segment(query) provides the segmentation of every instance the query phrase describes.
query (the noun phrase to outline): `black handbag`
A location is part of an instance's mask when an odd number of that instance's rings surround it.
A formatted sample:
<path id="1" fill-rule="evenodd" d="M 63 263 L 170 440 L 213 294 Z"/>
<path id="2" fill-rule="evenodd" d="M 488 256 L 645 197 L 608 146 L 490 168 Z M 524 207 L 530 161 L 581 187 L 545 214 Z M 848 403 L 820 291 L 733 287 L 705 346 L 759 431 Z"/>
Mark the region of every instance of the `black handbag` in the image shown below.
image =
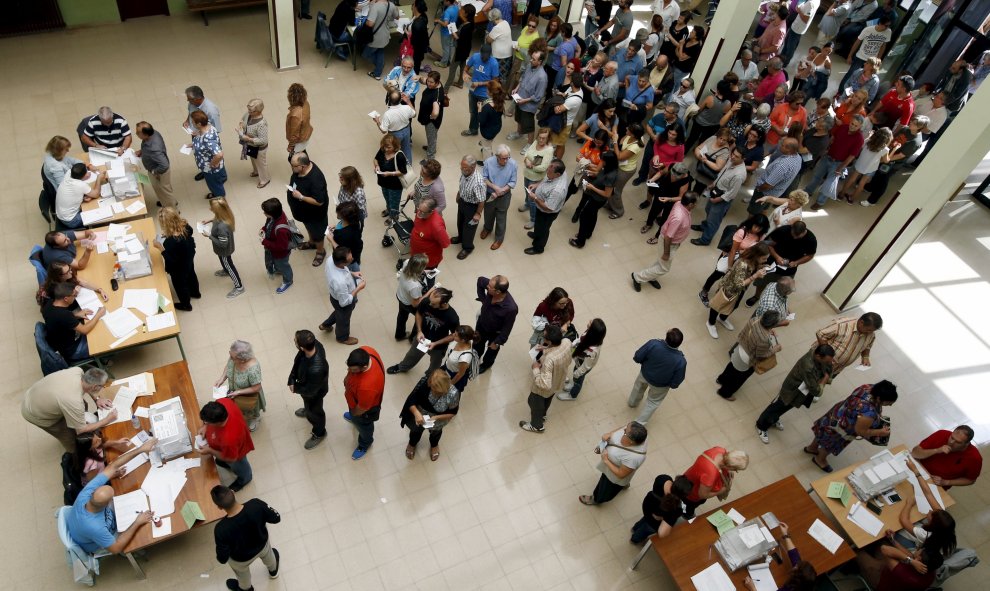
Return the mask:
<path id="1" fill-rule="evenodd" d="M 373 41 L 374 37 L 377 32 L 385 23 L 388 17 L 388 10 L 385 16 L 380 23 L 377 24 L 373 30 L 364 24 L 357 28 L 354 34 L 355 44 L 359 50 L 363 48 Z"/>

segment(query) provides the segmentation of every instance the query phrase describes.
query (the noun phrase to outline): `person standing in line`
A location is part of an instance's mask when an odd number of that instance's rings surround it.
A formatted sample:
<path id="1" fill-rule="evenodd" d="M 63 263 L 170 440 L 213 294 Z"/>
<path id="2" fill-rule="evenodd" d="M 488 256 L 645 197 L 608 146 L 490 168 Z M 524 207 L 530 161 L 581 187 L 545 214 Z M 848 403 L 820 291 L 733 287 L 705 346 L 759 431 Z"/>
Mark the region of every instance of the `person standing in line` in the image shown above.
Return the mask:
<path id="1" fill-rule="evenodd" d="M 868 312 L 857 318 L 841 317 L 834 320 L 826 326 L 816 332 L 816 345 L 829 344 L 835 351 L 832 376 L 833 380 L 842 370 L 851 365 L 858 359 L 863 366 L 870 367 L 870 352 L 876 337 L 875 333 L 882 328 L 883 321 L 880 315 L 874 312 Z"/>
<path id="2" fill-rule="evenodd" d="M 716 379 L 716 383 L 720 386 L 716 392 L 719 396 L 729 401 L 736 401 L 735 394 L 755 371 L 758 364 L 773 358 L 782 348 L 773 330 L 782 320 L 777 310 L 767 310 L 760 316 L 752 316 L 740 330 L 737 343 L 730 351 L 729 360 L 721 373 Z"/>
<path id="3" fill-rule="evenodd" d="M 235 298 L 245 291 L 238 272 L 231 258 L 235 248 L 234 237 L 235 222 L 234 215 L 227 201 L 223 198 L 210 200 L 210 209 L 214 216 L 213 220 L 204 220 L 202 224 L 211 224 L 209 232 L 201 233 L 211 241 L 213 249 L 219 260 L 222 268 L 213 274 L 217 277 L 228 277 L 233 281 L 234 287 L 226 296 L 229 300 Z"/>
<path id="4" fill-rule="evenodd" d="M 453 334 L 459 325 L 459 316 L 449 303 L 453 296 L 451 291 L 443 287 L 433 287 L 416 308 L 415 319 L 416 332 L 411 340 L 410 347 L 403 359 L 397 364 L 389 367 L 386 372 L 391 375 L 408 372 L 428 353 L 430 360 L 429 366 L 425 374 L 429 375 L 443 364 L 447 343 L 455 339 Z M 426 344 L 426 353 L 422 348 Z"/>
<path id="5" fill-rule="evenodd" d="M 801 40 L 801 37 L 809 30 L 820 4 L 820 0 L 805 0 L 797 6 L 794 21 L 788 29 L 786 34 L 780 56 L 785 67 L 788 66 Z"/>
<path id="6" fill-rule="evenodd" d="M 308 241 L 298 246 L 299 250 L 315 249 L 316 253 L 311 266 L 318 267 L 324 262 L 326 255 L 324 239 L 328 225 L 329 198 L 326 179 L 321 169 L 303 151 L 290 155 L 290 164 L 292 171 L 286 195 L 293 217 L 304 225 L 309 236 Z"/>
<path id="7" fill-rule="evenodd" d="M 772 426 L 779 430 L 784 431 L 780 419 L 782 415 L 792 409 L 802 406 L 808 408 L 821 397 L 825 386 L 831 379 L 834 351 L 830 345 L 819 345 L 805 354 L 797 361 L 783 381 L 777 396 L 761 413 L 756 422 L 757 435 L 764 444 L 769 444 L 768 429 Z"/>
<path id="8" fill-rule="evenodd" d="M 484 161 L 483 172 L 484 181 L 487 189 L 484 210 L 484 221 L 483 228 L 480 234 L 480 239 L 485 240 L 494 230 L 495 238 L 490 248 L 494 250 L 499 249 L 505 239 L 506 225 L 506 215 L 510 205 L 512 189 L 516 186 L 518 169 L 517 163 L 511 157 L 511 152 L 507 145 L 501 144 L 496 147 L 493 155 Z"/>
<path id="9" fill-rule="evenodd" d="M 192 130 L 192 141 L 185 146 L 192 149 L 197 167 L 204 176 L 209 191 L 204 198 L 224 197 L 226 194 L 224 186 L 227 180 L 227 174 L 224 162 L 224 155 L 220 141 L 219 130 L 211 125 L 206 114 L 201 111 L 194 111 L 190 116 L 193 125 Z"/>
<path id="10" fill-rule="evenodd" d="M 610 501 L 620 492 L 628 487 L 632 477 L 646 459 L 646 441 L 648 433 L 647 428 L 634 420 L 623 427 L 603 435 L 594 452 L 602 457 L 597 468 L 602 474 L 592 495 L 581 495 L 578 500 L 584 505 L 597 505 Z"/>
<path id="11" fill-rule="evenodd" d="M 567 186 L 568 181 L 565 175 L 565 164 L 560 160 L 555 158 L 550 163 L 546 171 L 546 176 L 544 180 L 526 187 L 528 199 L 534 220 L 532 225 L 534 229 L 526 234 L 533 240 L 531 247 L 525 249 L 524 253 L 528 255 L 534 255 L 543 253 L 548 241 L 551 227 L 558 216 L 566 200 Z"/>
<path id="12" fill-rule="evenodd" d="M 593 179 L 582 183 L 584 190 L 581 202 L 572 217 L 572 223 L 580 222 L 577 234 L 567 242 L 573 247 L 581 249 L 591 237 L 597 224 L 599 210 L 612 198 L 618 173 L 618 159 L 614 151 L 609 150 L 602 153 L 602 168 Z"/>
<path id="13" fill-rule="evenodd" d="M 250 565 L 256 560 L 260 559 L 268 571 L 270 579 L 276 579 L 279 573 L 280 559 L 278 550 L 271 547 L 268 534 L 267 525 L 280 523 L 281 515 L 265 502 L 255 498 L 242 504 L 237 502 L 233 489 L 218 484 L 211 489 L 211 498 L 216 506 L 225 512 L 225 516 L 218 521 L 214 529 L 217 561 L 230 566 L 236 578 L 226 580 L 226 587 L 231 591 L 252 591 Z"/>
<path id="14" fill-rule="evenodd" d="M 632 359 L 642 367 L 630 392 L 627 403 L 630 408 L 636 408 L 642 400 L 644 392 L 648 400 L 635 421 L 645 426 L 671 389 L 677 389 L 685 378 L 687 363 L 686 358 L 679 348 L 683 341 L 683 332 L 676 327 L 667 331 L 664 340 L 652 339 L 639 348 Z"/>
<path id="15" fill-rule="evenodd" d="M 690 232 L 691 220 L 691 214 L 697 203 L 697 194 L 689 192 L 682 197 L 679 202 L 675 203 L 667 220 L 661 228 L 663 242 L 660 255 L 654 265 L 631 274 L 632 283 L 635 291 L 640 292 L 642 283 L 648 283 L 657 289 L 661 289 L 661 285 L 657 279 L 670 271 L 672 263 L 672 257 L 687 238 Z"/>
<path id="16" fill-rule="evenodd" d="M 146 121 L 140 121 L 135 125 L 136 134 L 141 140 L 141 147 L 135 153 L 142 161 L 142 165 L 147 171 L 154 191 L 158 199 L 156 203 L 159 207 L 178 207 L 178 202 L 175 198 L 170 176 L 170 165 L 164 140 L 161 134 Z"/>
<path id="17" fill-rule="evenodd" d="M 457 31 L 451 35 L 454 37 L 454 52 L 448 73 L 448 77 L 444 85 L 445 90 L 449 91 L 452 86 L 458 88 L 464 88 L 463 77 L 466 63 L 471 55 L 472 43 L 475 27 L 476 8 L 470 4 L 466 4 L 462 7 L 463 13 L 463 20 L 459 17 Z"/>
<path id="18" fill-rule="evenodd" d="M 564 337 L 560 326 L 550 325 L 545 329 L 542 342 L 535 347 L 538 352 L 537 357 L 532 364 L 532 378 L 531 391 L 528 397 L 528 403 L 531 413 L 530 421 L 519 421 L 519 427 L 525 431 L 536 433 L 544 433 L 544 422 L 555 393 L 562 389 L 571 372 L 572 356 L 570 339 Z"/>
<path id="19" fill-rule="evenodd" d="M 206 403 L 200 410 L 200 418 L 203 424 L 198 433 L 206 441 L 205 445 L 201 445 L 197 451 L 202 455 L 211 455 L 217 465 L 234 474 L 235 478 L 228 488 L 236 493 L 253 480 L 253 472 L 247 457 L 254 447 L 248 425 L 234 399 L 228 397 Z"/>
<path id="20" fill-rule="evenodd" d="M 702 232 L 701 236 L 690 241 L 693 245 L 704 246 L 710 244 L 720 228 L 723 220 L 746 180 L 747 176 L 744 153 L 739 147 L 735 147 L 730 152 L 729 161 L 723 168 L 706 190 L 707 202 L 705 206 L 705 212 L 706 218 L 699 224 L 690 226 L 692 230 Z"/>
<path id="21" fill-rule="evenodd" d="M 385 133 L 380 142 L 380 148 L 376 153 L 372 162 L 378 184 L 381 188 L 386 207 L 380 215 L 384 218 L 390 218 L 384 222 L 388 224 L 393 222 L 397 219 L 402 196 L 402 186 L 400 178 L 407 173 L 409 161 L 401 149 L 400 140 L 394 135 Z"/>
<path id="22" fill-rule="evenodd" d="M 273 279 L 276 273 L 282 275 L 282 283 L 274 292 L 281 295 L 293 285 L 293 273 L 288 261 L 291 253 L 290 240 L 291 232 L 280 201 L 274 197 L 266 200 L 261 204 L 261 208 L 266 217 L 266 221 L 259 233 L 265 253 L 265 263 L 269 280 Z"/>
<path id="23" fill-rule="evenodd" d="M 399 14 L 398 8 L 387 0 L 372 0 L 369 4 L 367 20 L 364 25 L 371 30 L 371 39 L 363 51 L 363 57 L 373 63 L 373 70 L 368 72 L 368 76 L 377 80 L 381 80 L 382 73 L 384 66 L 384 51 L 389 43 L 391 34 L 389 24 L 397 19 Z"/>
<path id="24" fill-rule="evenodd" d="M 438 131 L 443 121 L 444 103 L 447 99 L 447 91 L 443 89 L 439 72 L 431 71 L 426 77 L 426 88 L 422 93 L 417 121 L 424 126 L 427 140 L 426 151 L 426 158 L 419 163 L 423 165 L 436 157 Z"/>
<path id="25" fill-rule="evenodd" d="M 437 269 L 443 258 L 443 251 L 452 243 L 435 198 L 428 196 L 423 198 L 416 204 L 416 213 L 410 238 L 409 249 L 410 256 L 421 254 L 427 255 L 427 263 L 426 270 L 430 273 L 429 280 L 429 286 L 434 283 Z M 440 183 L 439 177 L 433 180 L 433 184 Z M 427 161 L 435 163 L 438 168 L 440 164 L 435 161 Z"/>
<path id="26" fill-rule="evenodd" d="M 321 443 L 327 435 L 326 424 L 326 416 L 323 406 L 323 401 L 329 390 L 329 366 L 324 347 L 310 330 L 300 330 L 295 332 L 294 343 L 297 350 L 288 379 L 289 391 L 302 397 L 303 406 L 294 412 L 295 416 L 307 419 L 312 426 L 311 436 L 303 445 L 306 450 L 312 449 Z"/>
<path id="27" fill-rule="evenodd" d="M 468 101 L 469 119 L 469 128 L 461 132 L 461 136 L 473 136 L 478 135 L 480 106 L 488 97 L 488 82 L 499 77 L 499 63 L 492 55 L 492 46 L 486 43 L 481 46 L 480 51 L 472 55 L 465 64 L 463 78 L 463 82 L 469 85 Z"/>
<path id="28" fill-rule="evenodd" d="M 547 84 L 547 78 L 543 63 L 545 56 L 545 50 L 537 49 L 529 52 L 529 62 L 523 70 L 518 84 L 511 91 L 511 95 L 516 104 L 514 118 L 517 124 L 517 130 L 508 134 L 505 138 L 510 141 L 525 137 L 528 145 L 532 144 L 536 127 L 535 118 L 546 92 Z"/>
<path id="29" fill-rule="evenodd" d="M 286 138 L 288 143 L 287 150 L 290 162 L 293 155 L 299 153 L 307 153 L 308 145 L 313 132 L 311 121 L 310 107 L 307 91 L 303 85 L 298 83 L 293 83 L 288 87 L 287 96 L 289 106 L 286 118 Z"/>
<path id="30" fill-rule="evenodd" d="M 429 291 L 426 285 L 427 277 L 424 275 L 429 259 L 425 253 L 412 254 L 405 262 L 397 274 L 398 284 L 396 292 L 396 297 L 399 304 L 394 335 L 396 342 L 407 338 L 406 328 L 409 316 L 416 314 L 416 309 L 421 301 L 429 295 Z"/>
<path id="31" fill-rule="evenodd" d="M 350 319 L 357 302 L 357 295 L 367 286 L 361 272 L 353 272 L 347 267 L 354 261 L 349 247 L 339 246 L 332 251 L 332 265 L 327 265 L 325 273 L 330 295 L 330 300 L 333 310 L 328 318 L 319 325 L 319 329 L 324 332 L 335 331 L 335 337 L 338 343 L 346 345 L 355 345 L 359 339 L 350 336 Z"/>
<path id="32" fill-rule="evenodd" d="M 176 299 L 174 306 L 176 310 L 192 311 L 190 298 L 197 299 L 201 297 L 199 282 L 194 267 L 194 260 L 196 249 L 192 228 L 185 219 L 181 217 L 176 209 L 169 207 L 160 209 L 158 216 L 161 232 L 160 236 L 155 239 L 154 246 L 161 251 L 166 270 L 172 281 Z"/>
<path id="33" fill-rule="evenodd" d="M 450 25 L 454 25 L 456 31 L 458 16 L 458 4 L 457 0 L 443 0 L 443 10 L 440 17 L 434 19 L 435 24 L 440 29 L 441 43 L 443 53 L 440 60 L 434 61 L 433 65 L 440 68 L 448 68 L 453 60 L 456 41 L 454 35 L 450 30 Z"/>
<path id="34" fill-rule="evenodd" d="M 400 150 L 408 164 L 412 161 L 411 123 L 417 116 L 416 109 L 403 101 L 402 96 L 398 90 L 389 91 L 386 101 L 387 108 L 385 113 L 373 118 L 374 122 L 382 134 L 388 134 L 394 137 L 400 145 Z M 398 190 L 401 199 L 401 184 Z"/>
<path id="35" fill-rule="evenodd" d="M 195 132 L 196 127 L 192 117 L 193 112 L 197 111 L 201 111 L 206 114 L 210 124 L 215 128 L 218 133 L 222 132 L 219 109 L 210 99 L 206 98 L 202 89 L 198 86 L 189 86 L 185 91 L 188 112 L 187 117 L 182 124 L 183 129 L 192 136 Z M 206 176 L 201 170 L 193 177 L 197 181 L 203 180 Z"/>
<path id="36" fill-rule="evenodd" d="M 509 281 L 505 276 L 496 275 L 491 278 L 480 276 L 477 281 L 477 298 L 481 303 L 481 308 L 476 325 L 477 337 L 474 343 L 474 348 L 480 358 L 479 375 L 489 370 L 493 364 L 502 346 L 506 343 L 518 313 L 518 306 L 509 291 Z"/>
<path id="37" fill-rule="evenodd" d="M 242 148 L 241 159 L 250 159 L 253 171 L 249 176 L 258 178 L 257 188 L 262 189 L 270 183 L 271 177 L 267 162 L 267 153 L 269 141 L 269 125 L 263 114 L 264 102 L 256 98 L 248 102 L 247 111 L 238 125 L 237 131 Z"/>
<path id="38" fill-rule="evenodd" d="M 436 369 L 421 378 L 404 402 L 400 414 L 400 426 L 406 426 L 410 430 L 408 442 L 405 452 L 407 459 L 414 460 L 416 448 L 425 430 L 429 430 L 430 460 L 436 462 L 439 458 L 439 442 L 443 433 L 443 428 L 458 414 L 461 391 L 453 385 L 447 371 L 443 369 Z"/>
<path id="39" fill-rule="evenodd" d="M 374 423 L 380 418 L 381 406 L 384 392 L 385 374 L 384 367 L 380 356 L 376 350 L 368 346 L 364 346 L 351 351 L 346 361 L 347 373 L 344 379 L 345 397 L 349 410 L 343 414 L 343 418 L 354 425 L 358 432 L 357 446 L 352 454 L 352 460 L 359 460 L 364 457 L 374 441 Z"/>
<path id="40" fill-rule="evenodd" d="M 486 196 L 486 185 L 482 171 L 477 165 L 476 159 L 470 155 L 465 155 L 460 162 L 461 175 L 456 197 L 457 207 L 457 227 L 458 235 L 451 238 L 451 244 L 461 244 L 461 250 L 456 257 L 460 260 L 466 259 L 474 249 L 474 237 L 485 206 Z"/>

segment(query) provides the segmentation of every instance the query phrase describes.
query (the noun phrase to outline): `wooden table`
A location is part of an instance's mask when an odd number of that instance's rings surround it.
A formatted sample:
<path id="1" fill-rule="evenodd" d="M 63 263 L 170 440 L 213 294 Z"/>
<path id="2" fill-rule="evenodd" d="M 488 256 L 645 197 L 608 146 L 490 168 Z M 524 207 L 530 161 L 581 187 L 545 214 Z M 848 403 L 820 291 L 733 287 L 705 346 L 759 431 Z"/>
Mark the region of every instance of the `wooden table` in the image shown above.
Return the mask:
<path id="1" fill-rule="evenodd" d="M 830 482 L 847 482 L 847 477 L 860 463 L 834 472 L 812 482 L 811 487 L 838 523 L 849 540 L 858 548 L 862 548 L 884 537 L 884 530 L 889 529 L 896 531 L 901 529 L 899 517 L 904 501 L 899 502 L 893 506 L 885 504 L 878 518 L 885 524 L 878 536 L 873 536 L 846 518 L 853 503 L 847 508 L 837 499 L 827 498 L 827 492 Z M 911 482 L 903 481 L 894 488 L 902 499 L 915 497 Z M 939 492 L 946 509 L 956 503 L 943 488 L 939 487 Z M 910 520 L 915 523 L 926 516 L 913 507 Z M 889 450 L 894 454 L 908 450 L 903 444 Z M 854 493 L 853 500 L 858 501 Z"/>
<path id="2" fill-rule="evenodd" d="M 117 223 L 127 220 L 146 217 L 149 212 L 147 206 L 146 197 L 143 188 L 142 183 L 137 182 L 137 189 L 140 195 L 136 197 L 126 199 L 118 202 L 125 208 L 139 202 L 145 206 L 136 213 L 131 213 L 125 210 L 120 213 L 115 214 L 111 217 L 99 221 L 95 224 L 104 225 L 112 222 Z M 89 201 L 84 201 L 81 207 L 81 211 L 89 211 L 99 208 L 99 200 L 91 200 Z M 79 159 L 88 164 L 90 161 L 88 152 L 76 155 Z M 106 166 L 104 165 L 95 167 L 100 171 L 106 171 Z"/>
<path id="3" fill-rule="evenodd" d="M 188 469 L 186 473 L 187 482 L 175 501 L 176 510 L 171 516 L 172 534 L 154 539 L 152 533 L 154 526 L 150 524 L 140 528 L 124 550 L 132 564 L 143 578 L 143 573 L 130 553 L 134 552 L 190 531 L 179 511 L 186 501 L 197 502 L 206 518 L 205 522 L 197 521 L 192 528 L 202 527 L 221 518 L 224 513 L 211 501 L 210 490 L 220 483 L 217 469 L 212 456 L 202 456 L 195 450 L 183 457 L 192 458 L 201 458 L 201 467 Z M 134 408 L 145 407 L 178 396 L 181 400 L 188 428 L 194 436 L 202 424 L 199 418 L 200 406 L 186 361 L 180 361 L 150 371 L 154 377 L 156 392 L 150 396 L 142 396 L 137 398 Z M 149 461 L 125 477 L 111 480 L 115 494 L 122 494 L 139 489 L 151 466 Z M 107 425 L 103 430 L 106 439 L 132 438 L 136 433 L 131 421 Z M 147 432 L 150 428 L 149 418 L 140 418 L 142 428 Z M 108 461 L 114 458 L 119 454 L 108 450 Z"/>
<path id="4" fill-rule="evenodd" d="M 127 222 L 131 226 L 129 233 L 136 234 L 140 233 L 147 242 L 152 264 L 152 274 L 141 278 L 119 281 L 119 290 L 113 291 L 111 287 L 111 280 L 116 257 L 112 250 L 98 255 L 94 249 L 86 268 L 78 273 L 78 278 L 104 290 L 110 299 L 104 304 L 109 312 L 122 306 L 124 289 L 146 289 L 153 288 L 171 300 L 172 296 L 161 253 L 151 244 L 156 236 L 156 230 L 152 219 L 144 218 Z M 169 328 L 146 333 L 145 327 L 138 328 L 138 333 L 114 348 L 110 345 L 117 340 L 101 320 L 87 336 L 90 353 L 99 362 L 100 357 L 141 345 L 175 337 L 184 361 L 185 356 L 180 337 L 180 327 L 177 316 L 175 325 Z M 146 317 L 141 311 L 131 309 L 142 320 Z M 107 227 L 93 228 L 94 232 L 106 231 Z M 170 304 L 167 308 L 175 313 L 174 305 Z"/>
<path id="5" fill-rule="evenodd" d="M 771 510 L 778 520 L 788 524 L 791 537 L 803 560 L 810 561 L 820 575 L 830 571 L 854 558 L 853 550 L 844 541 L 834 555 L 807 533 L 815 519 L 828 520 L 796 478 L 792 475 L 721 507 L 725 511 L 734 508 L 747 519 L 758 517 Z M 667 537 L 661 538 L 654 535 L 650 542 L 680 589 L 695 589 L 690 578 L 718 560 L 717 553 L 711 546 L 719 538 L 716 530 L 705 518 L 712 511 L 700 516 L 692 523 L 678 523 Z M 783 564 L 771 563 L 771 571 L 778 585 L 785 583 L 791 567 L 781 544 Z M 728 574 L 736 586 L 741 590 L 748 571 L 744 568 Z M 780 543 L 780 529 L 774 529 L 772 532 Z"/>

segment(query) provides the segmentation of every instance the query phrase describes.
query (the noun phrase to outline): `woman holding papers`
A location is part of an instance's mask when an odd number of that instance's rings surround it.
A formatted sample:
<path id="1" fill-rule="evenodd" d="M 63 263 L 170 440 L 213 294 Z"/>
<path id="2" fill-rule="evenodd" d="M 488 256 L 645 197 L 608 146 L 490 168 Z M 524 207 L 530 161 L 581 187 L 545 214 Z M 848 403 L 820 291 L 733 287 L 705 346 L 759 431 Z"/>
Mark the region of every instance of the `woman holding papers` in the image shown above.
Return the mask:
<path id="1" fill-rule="evenodd" d="M 871 588 L 880 591 L 925 591 L 934 583 L 936 572 L 944 560 L 938 549 L 926 543 L 914 550 L 909 550 L 895 543 L 894 545 L 880 545 L 875 555 L 868 550 L 862 550 L 857 553 L 857 562 L 861 574 Z"/>
<path id="2" fill-rule="evenodd" d="M 867 384 L 859 387 L 846 399 L 838 403 L 812 425 L 814 438 L 810 445 L 804 448 L 805 453 L 815 456 L 812 460 L 814 464 L 826 473 L 830 473 L 834 470 L 827 462 L 828 454 L 839 455 L 850 442 L 858 438 L 889 437 L 890 427 L 881 415 L 882 407 L 892 405 L 898 398 L 896 386 L 886 379 L 874 384 Z"/>
<path id="3" fill-rule="evenodd" d="M 788 559 L 792 565 L 792 569 L 785 583 L 779 587 L 779 591 L 810 591 L 814 589 L 817 572 L 813 565 L 806 560 L 802 560 L 798 551 L 789 534 L 788 524 L 781 522 L 779 526 L 783 545 L 787 551 Z M 751 591 L 757 591 L 758 587 L 757 582 L 748 575 L 744 581 L 744 586 Z"/>
<path id="4" fill-rule="evenodd" d="M 443 429 L 454 417 L 458 413 L 461 393 L 451 382 L 448 372 L 443 369 L 437 369 L 427 376 L 422 377 L 408 396 L 400 413 L 400 425 L 410 428 L 408 444 L 405 453 L 407 459 L 412 460 L 415 455 L 416 448 L 425 430 L 429 430 L 430 454 L 431 461 L 437 461 L 440 455 L 438 445 L 443 433 Z"/>
<path id="5" fill-rule="evenodd" d="M 215 382 L 214 387 L 219 388 L 226 383 L 227 387 L 226 397 L 233 399 L 243 415 L 251 432 L 256 430 L 261 420 L 261 411 L 265 410 L 266 406 L 262 384 L 262 372 L 259 361 L 254 355 L 252 346 L 245 341 L 237 340 L 231 344 L 229 351 L 229 357 L 223 373 L 219 379 Z"/>
<path id="6" fill-rule="evenodd" d="M 906 498 L 898 519 L 904 529 L 895 536 L 889 529 L 887 535 L 892 544 L 906 550 L 906 546 L 913 548 L 923 545 L 934 548 L 947 558 L 956 551 L 955 519 L 945 509 L 939 509 L 941 502 L 921 476 L 913 460 L 908 460 L 907 465 L 921 484 L 920 488 L 931 509 L 924 519 L 917 524 L 911 521 L 911 513 L 916 505 L 916 497 L 910 495 Z M 902 539 L 909 544 L 898 543 Z"/>
<path id="7" fill-rule="evenodd" d="M 197 167 L 204 176 L 210 192 L 206 195 L 206 199 L 226 196 L 224 185 L 227 180 L 227 175 L 224 163 L 223 154 L 218 130 L 211 124 L 206 114 L 198 110 L 191 113 L 190 118 L 194 125 L 192 133 L 192 143 L 185 146 L 192 148 Z"/>
<path id="8" fill-rule="evenodd" d="M 194 267 L 194 259 L 196 248 L 192 229 L 186 220 L 180 216 L 177 210 L 171 207 L 165 207 L 159 210 L 160 236 L 155 239 L 154 246 L 162 251 L 166 271 L 171 278 L 176 299 L 175 310 L 192 311 L 190 298 L 200 299 L 201 295 L 199 283 Z"/>
<path id="9" fill-rule="evenodd" d="M 104 450 L 111 449 L 123 453 L 128 450 L 129 444 L 127 439 L 103 440 L 102 431 L 98 430 L 93 432 L 83 434 L 76 437 L 76 452 L 74 456 L 76 472 L 80 475 L 82 484 L 86 485 L 102 471 L 106 468 L 107 463 Z M 122 465 L 114 475 L 119 478 L 125 473 Z"/>

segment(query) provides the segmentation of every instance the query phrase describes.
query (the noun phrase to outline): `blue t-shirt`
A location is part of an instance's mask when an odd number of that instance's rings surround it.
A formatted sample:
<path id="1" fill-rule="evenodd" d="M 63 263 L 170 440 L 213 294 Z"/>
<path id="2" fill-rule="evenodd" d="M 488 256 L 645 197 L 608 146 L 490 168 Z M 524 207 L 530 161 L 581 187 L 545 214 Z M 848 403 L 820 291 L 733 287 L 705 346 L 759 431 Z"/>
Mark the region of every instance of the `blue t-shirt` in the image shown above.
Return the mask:
<path id="1" fill-rule="evenodd" d="M 637 105 L 640 111 L 643 111 L 646 104 L 650 103 L 654 100 L 655 91 L 653 87 L 648 85 L 645 90 L 639 90 L 637 81 L 638 79 L 638 74 L 631 74 L 626 78 L 627 86 L 625 94 L 625 99 Z"/>
<path id="2" fill-rule="evenodd" d="M 78 496 L 67 516 L 67 525 L 70 536 L 86 553 L 94 553 L 102 549 L 110 547 L 116 540 L 116 525 L 114 513 L 109 503 L 102 512 L 92 513 L 86 509 L 86 505 L 93 495 L 96 489 L 108 483 L 109 479 L 106 475 L 101 473 L 88 483 Z"/>
<path id="3" fill-rule="evenodd" d="M 554 58 L 551 62 L 551 66 L 554 71 L 558 71 L 562 69 L 560 59 L 561 55 L 566 57 L 565 64 L 573 59 L 574 59 L 578 46 L 577 41 L 572 38 L 569 40 L 561 43 L 554 49 Z"/>
<path id="4" fill-rule="evenodd" d="M 487 82 L 497 78 L 499 74 L 499 66 L 497 60 L 492 57 L 486 62 L 482 59 L 480 51 L 471 55 L 465 66 L 472 69 L 472 82 Z M 471 92 L 475 97 L 484 98 L 488 97 L 487 88 L 484 84 L 471 90 Z"/>
<path id="5" fill-rule="evenodd" d="M 448 23 L 456 25 L 459 11 L 458 6 L 455 4 L 444 9 L 441 19 L 442 20 Z M 441 36 L 446 38 L 451 36 L 451 34 L 447 28 L 448 27 L 441 27 Z"/>
<path id="6" fill-rule="evenodd" d="M 62 233 L 70 240 L 69 245 L 65 248 L 56 248 L 46 244 L 43 249 L 41 256 L 42 262 L 46 268 L 53 262 L 58 261 L 71 264 L 75 258 L 77 251 L 74 242 L 77 238 L 75 231 L 63 231 Z"/>

